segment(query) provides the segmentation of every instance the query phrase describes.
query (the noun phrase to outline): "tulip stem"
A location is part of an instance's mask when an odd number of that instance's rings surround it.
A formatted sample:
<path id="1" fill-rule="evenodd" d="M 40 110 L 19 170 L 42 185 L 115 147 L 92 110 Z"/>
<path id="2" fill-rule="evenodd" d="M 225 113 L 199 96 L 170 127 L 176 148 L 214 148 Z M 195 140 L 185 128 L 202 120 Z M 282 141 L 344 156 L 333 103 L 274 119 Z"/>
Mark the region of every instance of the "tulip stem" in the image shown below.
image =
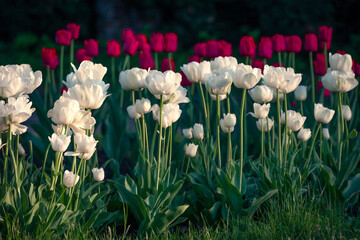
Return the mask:
<path id="1" fill-rule="evenodd" d="M 59 76 L 60 74 L 59 78 L 60 76 L 59 83 L 59 88 L 61 88 L 61 83 L 63 80 L 63 69 L 64 53 L 64 45 L 61 45 L 60 60 L 60 71 Z"/>
<path id="2" fill-rule="evenodd" d="M 268 141 L 268 150 L 269 152 L 268 154 L 270 157 L 271 153 L 271 139 L 269 125 L 269 121 L 268 121 L 269 119 L 267 115 L 266 119 L 267 123 L 267 127 Z"/>
<path id="3" fill-rule="evenodd" d="M 310 67 L 311 77 L 312 99 L 314 105 L 315 103 L 315 78 L 314 74 L 313 59 L 313 53 L 311 50 L 309 53 L 309 61 Z"/>
<path id="4" fill-rule="evenodd" d="M 5 153 L 6 155 L 4 161 L 3 178 L 3 182 L 5 185 L 5 183 L 7 179 L 7 169 L 8 157 L 9 147 L 11 144 L 11 136 L 12 138 L 11 129 L 11 124 L 10 122 L 7 134 L 7 138 L 6 149 Z"/>
<path id="5" fill-rule="evenodd" d="M 325 56 L 325 61 L 326 69 L 328 69 L 328 63 L 327 48 L 327 43 L 325 40 L 324 44 L 324 48 L 323 52 Z"/>
<path id="6" fill-rule="evenodd" d="M 281 168 L 282 164 L 282 156 L 281 139 L 281 123 L 280 106 L 279 89 L 276 90 L 277 96 L 277 104 L 278 120 L 278 143 L 279 159 L 279 165 Z"/>
<path id="7" fill-rule="evenodd" d="M 264 128 L 262 120 L 261 121 L 262 125 L 261 123 L 261 160 L 263 166 L 264 151 L 264 131 L 263 127 Z"/>
<path id="8" fill-rule="evenodd" d="M 204 111 L 205 119 L 207 138 L 208 140 L 209 136 L 209 127 L 210 129 L 208 118 L 209 120 L 209 116 L 208 115 L 206 103 L 203 90 L 202 85 L 202 83 L 200 82 L 198 82 L 202 98 Z"/>
<path id="9" fill-rule="evenodd" d="M 130 55 L 127 54 L 124 61 L 122 69 L 122 71 L 126 71 L 125 70 L 127 67 L 128 63 L 130 60 Z M 125 89 L 121 88 L 120 97 L 120 109 L 124 108 L 123 107 L 124 95 L 124 90 Z"/>
<path id="10" fill-rule="evenodd" d="M 244 150 L 244 114 L 244 110 L 246 95 L 246 90 L 244 87 L 242 94 L 242 98 L 240 114 L 240 195 L 242 191 L 242 182 L 243 168 Z"/>
<path id="11" fill-rule="evenodd" d="M 161 159 L 161 151 L 162 133 L 162 120 L 163 102 L 163 95 L 160 95 L 160 108 L 159 125 L 159 139 L 158 154 L 157 171 L 156 186 L 156 190 L 158 193 L 158 188 L 160 175 Z"/>
<path id="12" fill-rule="evenodd" d="M 344 130 L 344 122 L 342 110 L 342 96 L 341 92 L 339 92 L 337 93 L 338 103 L 338 115 L 337 119 L 338 125 L 338 162 L 338 166 L 339 172 L 341 169 L 341 165 L 342 159 L 341 161 L 342 155 L 342 144 L 341 140 L 342 138 L 342 134 Z"/>
<path id="13" fill-rule="evenodd" d="M 278 55 L 279 67 L 282 67 L 281 54 L 281 52 L 278 52 Z"/>
<path id="14" fill-rule="evenodd" d="M 74 39 L 71 39 L 70 48 L 70 62 L 71 63 L 73 63 L 74 57 Z M 72 70 L 72 68 L 70 63 L 70 65 L 70 73 Z"/>
<path id="15" fill-rule="evenodd" d="M 218 93 L 216 96 L 217 106 L 217 137 L 218 153 L 218 167 L 221 168 L 221 154 L 220 137 L 220 113 L 221 115 L 220 110 L 220 101 Z"/>
<path id="16" fill-rule="evenodd" d="M 168 54 L 169 69 L 170 70 L 171 70 L 175 72 L 175 69 L 172 69 L 171 58 L 172 60 L 172 54 L 170 51 Z"/>
<path id="17" fill-rule="evenodd" d="M 319 132 L 322 127 L 321 123 L 318 123 L 318 127 L 314 136 L 310 149 L 308 157 L 304 166 L 306 169 L 307 167 L 307 166 L 309 163 L 310 159 L 312 155 L 312 152 L 314 147 L 315 141 Z"/>
<path id="18" fill-rule="evenodd" d="M 116 82 L 114 81 L 116 81 L 115 78 L 116 78 L 115 75 L 116 74 L 115 67 L 115 57 L 111 57 L 111 62 L 112 78 L 112 88 L 115 89 Z"/>
<path id="19" fill-rule="evenodd" d="M 286 93 L 282 94 L 284 95 L 285 117 L 285 124 L 284 135 L 284 139 L 285 149 L 286 149 L 287 144 L 288 146 L 287 133 L 288 129 L 287 124 L 287 95 Z M 282 167 L 286 168 L 287 156 L 286 154 L 284 157 L 284 166 L 282 166 Z M 284 146 L 282 146 L 282 150 L 284 147 Z"/>
<path id="20" fill-rule="evenodd" d="M 154 53 L 155 63 L 155 70 L 159 70 L 158 55 L 158 53 L 156 52 Z"/>
<path id="21" fill-rule="evenodd" d="M 300 101 L 300 105 L 301 115 L 304 116 L 303 109 L 303 101 Z"/>

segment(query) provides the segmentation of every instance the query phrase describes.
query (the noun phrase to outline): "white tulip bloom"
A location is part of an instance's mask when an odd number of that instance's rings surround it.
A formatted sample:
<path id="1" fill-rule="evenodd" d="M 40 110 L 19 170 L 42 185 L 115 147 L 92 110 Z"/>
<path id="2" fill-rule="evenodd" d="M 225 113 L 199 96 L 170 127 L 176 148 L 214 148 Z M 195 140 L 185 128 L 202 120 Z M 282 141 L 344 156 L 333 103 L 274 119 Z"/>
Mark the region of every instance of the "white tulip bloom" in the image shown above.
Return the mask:
<path id="1" fill-rule="evenodd" d="M 107 68 L 105 67 L 101 64 L 94 64 L 93 62 L 89 61 L 82 61 L 78 69 L 71 63 L 74 72 L 71 73 L 67 75 L 66 79 L 67 80 L 62 82 L 65 84 L 68 89 L 76 85 L 76 84 L 85 85 L 90 85 L 94 84 L 99 85 L 101 84 L 103 78 L 107 71 Z"/>
<path id="2" fill-rule="evenodd" d="M 350 91 L 356 87 L 358 85 L 358 81 L 356 80 L 355 75 L 352 71 L 346 72 L 340 72 L 335 70 L 331 70 L 329 67 L 326 74 L 322 77 L 321 81 L 322 81 L 324 87 L 330 91 L 335 92 L 346 92 Z"/>
<path id="3" fill-rule="evenodd" d="M 163 99 L 164 103 L 171 103 L 175 104 L 186 103 L 190 102 L 190 100 L 187 96 L 186 98 L 187 93 L 187 89 L 181 86 L 179 86 L 173 94 L 169 95 L 163 95 Z M 154 96 L 158 99 L 160 99 L 160 95 L 158 95 Z"/>
<path id="4" fill-rule="evenodd" d="M 289 67 L 290 68 L 287 68 L 284 74 L 284 81 L 281 83 L 280 87 L 280 91 L 283 93 L 288 93 L 292 92 L 297 88 L 300 83 L 302 79 L 302 74 L 295 74 L 294 69 Z"/>
<path id="5" fill-rule="evenodd" d="M 65 152 L 67 149 L 71 141 L 71 136 L 59 135 L 58 135 L 55 133 L 53 133 L 51 137 L 48 137 L 51 144 L 52 148 L 55 152 Z"/>
<path id="6" fill-rule="evenodd" d="M 181 74 L 177 73 L 174 72 L 170 70 L 166 71 L 163 73 L 159 71 L 155 70 L 152 70 L 148 72 L 148 76 L 146 77 L 146 81 L 147 87 L 152 94 L 156 96 L 157 95 L 170 95 L 174 93 L 180 85 L 181 79 L 182 79 Z"/>
<path id="7" fill-rule="evenodd" d="M 90 159 L 95 151 L 96 150 L 96 146 L 98 142 L 94 139 L 93 135 L 89 136 L 88 136 L 84 134 L 75 134 L 75 142 L 77 149 L 76 147 L 76 152 L 67 152 L 63 155 L 68 156 L 77 156 L 82 157 L 86 160 Z"/>
<path id="8" fill-rule="evenodd" d="M 272 102 L 276 102 L 277 100 L 277 91 L 273 90 L 272 93 L 273 95 Z M 279 91 L 279 98 L 280 102 L 282 100 L 284 100 L 284 94 Z"/>
<path id="9" fill-rule="evenodd" d="M 254 117 L 258 119 L 262 119 L 267 117 L 269 113 L 270 109 L 270 103 L 261 105 L 257 103 L 255 103 L 253 104 L 254 112 L 253 112 L 248 113 L 250 114 Z"/>
<path id="10" fill-rule="evenodd" d="M 330 138 L 329 129 L 327 128 L 323 128 L 322 131 L 323 135 L 326 140 L 329 140 Z"/>
<path id="11" fill-rule="evenodd" d="M 141 100 L 137 99 L 135 105 L 135 109 L 138 114 L 145 114 L 149 112 L 150 112 L 151 108 L 151 104 L 150 100 L 146 98 L 142 98 Z"/>
<path id="12" fill-rule="evenodd" d="M 141 114 L 136 111 L 136 104 L 134 104 L 129 106 L 128 105 L 127 110 L 128 114 L 130 118 L 135 119 L 139 119 L 141 116 Z"/>
<path id="13" fill-rule="evenodd" d="M 287 125 L 289 129 L 295 132 L 301 129 L 306 119 L 306 117 L 304 117 L 299 113 L 292 110 L 288 110 L 287 113 Z M 285 114 L 281 109 L 281 124 L 285 124 Z"/>
<path id="14" fill-rule="evenodd" d="M 349 106 L 347 105 L 343 105 L 342 107 L 342 111 L 343 117 L 345 121 L 350 121 L 352 116 L 352 112 Z"/>
<path id="15" fill-rule="evenodd" d="M 103 168 L 93 168 L 92 171 L 93 175 L 95 180 L 101 182 L 99 181 L 103 181 L 105 177 L 105 173 Z"/>
<path id="16" fill-rule="evenodd" d="M 271 88 L 275 89 L 279 89 L 281 93 L 288 93 L 294 91 L 295 89 L 299 84 L 301 82 L 302 76 L 301 74 L 295 74 L 293 69 L 291 68 L 276 67 L 265 65 L 264 70 L 264 84 L 265 84 Z"/>
<path id="17" fill-rule="evenodd" d="M 162 127 L 165 128 L 169 127 L 170 126 L 179 119 L 182 112 L 178 104 L 169 103 L 163 105 L 162 114 Z M 156 104 L 152 106 L 153 117 L 154 119 L 155 120 L 159 122 L 160 116 L 160 107 Z"/>
<path id="18" fill-rule="evenodd" d="M 201 63 L 196 62 L 192 62 L 187 64 L 185 64 L 181 67 L 180 68 L 184 73 L 188 79 L 190 81 L 196 83 L 200 82 L 200 83 L 204 82 L 204 78 L 206 74 L 211 74 L 210 62 L 206 61 L 202 61 Z"/>
<path id="19" fill-rule="evenodd" d="M 233 57 L 217 57 L 212 61 L 210 63 L 211 70 L 212 72 L 221 71 L 225 71 L 229 72 L 230 76 L 232 77 L 234 74 L 236 70 L 236 68 L 238 64 L 237 59 Z"/>
<path id="20" fill-rule="evenodd" d="M 300 139 L 302 141 L 307 141 L 311 136 L 311 131 L 310 129 L 306 129 L 302 128 L 302 130 L 301 128 L 297 135 L 298 139 Z"/>
<path id="21" fill-rule="evenodd" d="M 66 127 L 63 125 L 53 125 L 52 123 L 52 128 L 55 134 L 56 133 L 58 135 L 64 135 L 65 133 Z M 67 136 L 71 136 L 72 135 L 72 131 L 69 129 L 68 129 L 66 134 Z"/>
<path id="22" fill-rule="evenodd" d="M 203 125 L 198 123 L 196 123 L 195 125 L 194 123 L 193 130 L 193 134 L 194 138 L 198 140 L 202 140 L 204 137 L 204 132 Z"/>
<path id="23" fill-rule="evenodd" d="M 248 91 L 250 95 L 254 102 L 258 103 L 262 103 L 269 102 L 273 99 L 273 91 L 268 86 L 264 85 L 259 85 L 261 86 L 256 86 L 252 89 Z"/>
<path id="24" fill-rule="evenodd" d="M 79 180 L 79 176 L 70 171 L 66 170 L 65 169 L 64 175 L 63 182 L 66 187 L 69 188 L 74 187 L 72 186 L 76 185 Z"/>
<path id="25" fill-rule="evenodd" d="M 269 118 L 267 119 L 258 119 L 260 120 L 256 121 L 256 125 L 259 131 L 260 131 L 264 130 L 262 131 L 266 132 L 270 131 L 274 124 L 273 120 Z M 268 127 L 269 125 L 269 129 Z"/>
<path id="26" fill-rule="evenodd" d="M 235 74 L 233 79 L 235 87 L 245 89 L 250 89 L 254 87 L 260 80 L 262 76 L 261 71 L 261 69 L 257 68 L 253 68 L 249 65 L 245 65 L 242 63 L 237 66 Z"/>
<path id="27" fill-rule="evenodd" d="M 299 86 L 295 89 L 294 96 L 295 94 L 295 99 L 298 101 L 305 101 L 307 98 L 307 86 Z"/>
<path id="28" fill-rule="evenodd" d="M 121 85 L 121 87 L 125 90 L 136 90 L 134 91 L 140 90 L 144 88 L 146 88 L 146 80 L 145 80 L 148 75 L 148 71 L 136 67 L 125 71 L 120 72 L 119 81 Z"/>
<path id="29" fill-rule="evenodd" d="M 229 91 L 231 89 L 232 79 L 229 73 L 225 71 L 218 71 L 214 73 L 206 75 L 205 78 L 205 85 L 207 89 L 211 95 L 226 95 Z"/>
<path id="30" fill-rule="evenodd" d="M 333 116 L 335 112 L 334 110 L 329 109 L 325 107 L 321 104 L 315 104 L 314 107 L 314 114 L 316 121 L 326 124 L 330 122 L 333 117 Z"/>
<path id="31" fill-rule="evenodd" d="M 223 132 L 226 133 L 232 132 L 234 131 L 234 127 L 236 124 L 236 118 L 235 114 L 231 114 L 230 113 L 222 115 L 224 116 L 223 119 L 220 119 L 220 126 Z"/>
<path id="32" fill-rule="evenodd" d="M 191 143 L 187 145 L 186 144 L 186 149 L 185 154 L 190 157 L 195 157 L 197 152 L 198 147 L 199 146 L 192 143 Z"/>
<path id="33" fill-rule="evenodd" d="M 351 56 L 348 54 L 346 54 L 342 55 L 337 53 L 333 55 L 330 52 L 329 55 L 329 61 L 330 67 L 333 71 L 334 70 L 342 72 L 348 72 L 352 71 L 352 64 L 353 64 Z"/>
<path id="34" fill-rule="evenodd" d="M 191 128 L 187 128 L 189 129 L 183 129 L 182 132 L 185 138 L 190 139 L 194 138 L 193 137 L 193 129 Z"/>

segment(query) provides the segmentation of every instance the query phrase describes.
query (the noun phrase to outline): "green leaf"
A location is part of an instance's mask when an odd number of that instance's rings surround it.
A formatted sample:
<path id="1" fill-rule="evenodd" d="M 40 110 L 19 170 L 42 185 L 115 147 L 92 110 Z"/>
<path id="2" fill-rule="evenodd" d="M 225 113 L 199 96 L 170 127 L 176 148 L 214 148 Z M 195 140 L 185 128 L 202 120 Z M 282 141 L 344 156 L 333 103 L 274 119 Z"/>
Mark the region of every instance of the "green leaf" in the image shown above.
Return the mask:
<path id="1" fill-rule="evenodd" d="M 347 187 L 342 192 L 344 197 L 347 201 L 351 198 L 356 194 L 360 192 L 360 173 L 357 173 L 352 179 L 348 181 Z"/>
<path id="2" fill-rule="evenodd" d="M 358 133 L 354 128 L 348 135 L 348 139 L 353 139 L 357 137 Z"/>
<path id="3" fill-rule="evenodd" d="M 166 230 L 171 223 L 173 222 L 180 216 L 184 213 L 189 206 L 190 205 L 182 205 L 182 206 L 175 207 L 177 208 L 167 210 L 165 213 L 159 213 L 154 217 L 153 221 L 149 227 L 157 233 L 160 233 Z"/>
<path id="4" fill-rule="evenodd" d="M 255 213 L 255 212 L 261 205 L 262 204 L 270 198 L 279 191 L 276 189 L 275 189 L 268 192 L 263 196 L 258 198 L 255 198 L 250 206 L 250 207 L 245 210 L 246 213 L 251 216 L 251 215 Z"/>

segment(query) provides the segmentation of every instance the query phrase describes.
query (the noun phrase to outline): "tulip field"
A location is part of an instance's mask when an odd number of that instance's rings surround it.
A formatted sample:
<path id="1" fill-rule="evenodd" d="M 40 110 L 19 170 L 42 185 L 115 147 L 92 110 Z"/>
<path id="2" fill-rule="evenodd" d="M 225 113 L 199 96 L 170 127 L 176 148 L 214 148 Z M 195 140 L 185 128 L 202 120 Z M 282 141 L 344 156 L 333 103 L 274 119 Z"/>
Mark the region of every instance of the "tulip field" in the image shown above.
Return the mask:
<path id="1" fill-rule="evenodd" d="M 360 235 L 360 139 L 358 132 L 360 127 L 359 86 L 360 64 L 348 53 L 331 47 L 333 28 L 321 25 L 316 33 L 286 36 L 276 34 L 271 37 L 263 37 L 256 43 L 252 36 L 239 36 L 239 52 L 232 51 L 233 45 L 223 40 L 212 40 L 195 44 L 188 62 L 174 62 L 178 53 L 178 35 L 173 33 L 134 34 L 131 29 L 122 29 L 121 40 L 106 41 L 107 60 L 103 62 L 99 59 L 99 40 L 91 39 L 79 43 L 80 25 L 71 23 L 54 35 L 57 48 L 42 48 L 43 69 L 32 69 L 28 63 L 0 66 L 0 146 L 0 239 L 170 239 L 358 239 Z M 299 53 L 308 57 L 302 61 L 306 71 L 298 72 Z"/>

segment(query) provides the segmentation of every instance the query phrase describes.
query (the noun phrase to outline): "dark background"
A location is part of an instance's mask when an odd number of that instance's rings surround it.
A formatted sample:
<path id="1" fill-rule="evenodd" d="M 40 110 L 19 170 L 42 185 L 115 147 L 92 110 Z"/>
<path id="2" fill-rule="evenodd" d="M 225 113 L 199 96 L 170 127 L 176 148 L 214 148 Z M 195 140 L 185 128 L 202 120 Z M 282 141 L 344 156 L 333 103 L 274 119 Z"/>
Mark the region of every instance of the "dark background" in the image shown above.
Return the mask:
<path id="1" fill-rule="evenodd" d="M 120 39 L 122 28 L 132 28 L 135 33 L 144 33 L 150 36 L 152 32 L 166 32 L 171 31 L 179 34 L 179 52 L 186 52 L 190 56 L 192 46 L 197 42 L 212 39 L 223 39 L 233 44 L 233 55 L 238 57 L 238 44 L 241 37 L 245 35 L 252 35 L 258 43 L 260 36 L 270 36 L 277 33 L 286 35 L 297 34 L 303 39 L 305 34 L 311 32 L 316 33 L 319 26 L 324 25 L 333 26 L 333 44 L 330 50 L 335 51 L 341 49 L 349 52 L 358 62 L 360 53 L 360 22 L 358 18 L 359 5 L 356 0 L 343 1 L 313 0 L 294 1 L 286 0 L 261 1 L 249 0 L 217 0 L 183 0 L 179 1 L 155 0 L 108 0 L 104 1 L 96 0 L 38 0 L 34 1 L 24 0 L 1 0 L 0 15 L 0 64 L 21 63 L 29 63 L 36 69 L 41 69 L 41 47 L 57 47 L 54 42 L 56 30 L 65 28 L 67 23 L 74 22 L 81 25 L 80 38 L 75 47 L 83 47 L 83 40 L 91 38 L 99 39 L 103 52 L 105 52 L 105 41 L 111 39 Z"/>

